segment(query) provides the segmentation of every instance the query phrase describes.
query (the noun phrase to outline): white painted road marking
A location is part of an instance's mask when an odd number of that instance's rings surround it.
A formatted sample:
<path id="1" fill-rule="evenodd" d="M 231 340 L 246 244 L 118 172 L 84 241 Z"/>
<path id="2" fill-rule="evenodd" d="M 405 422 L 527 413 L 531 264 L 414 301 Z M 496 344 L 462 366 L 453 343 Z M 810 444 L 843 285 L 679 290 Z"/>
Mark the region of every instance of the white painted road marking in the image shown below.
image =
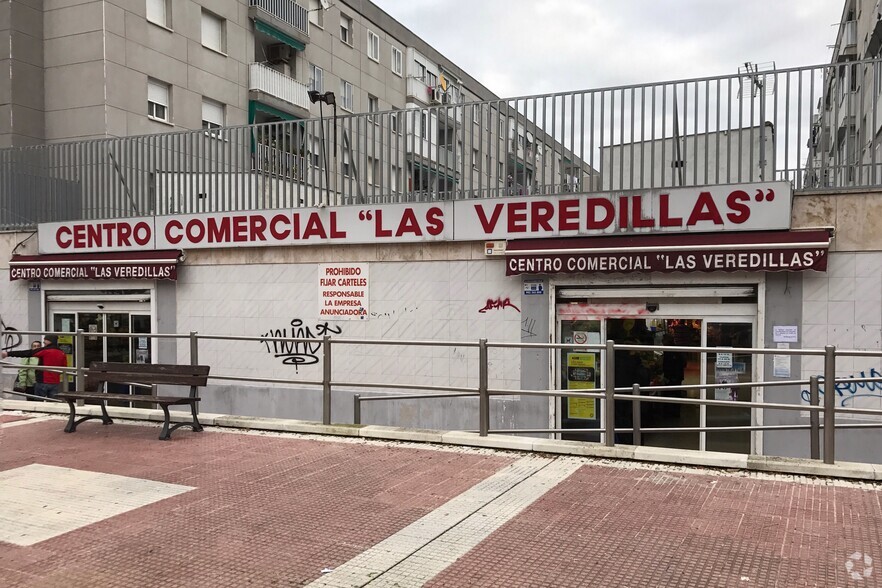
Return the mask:
<path id="1" fill-rule="evenodd" d="M 570 458 L 551 459 L 538 457 L 527 457 L 517 461 L 460 495 L 309 585 L 316 588 L 389 587 L 404 588 L 422 586 L 472 549 L 496 530 L 581 467 L 582 461 Z"/>
<path id="2" fill-rule="evenodd" d="M 39 464 L 25 466 L 0 472 L 0 541 L 22 546 L 29 546 L 103 520 L 194 489 L 193 487 L 165 483 L 142 479 Z"/>

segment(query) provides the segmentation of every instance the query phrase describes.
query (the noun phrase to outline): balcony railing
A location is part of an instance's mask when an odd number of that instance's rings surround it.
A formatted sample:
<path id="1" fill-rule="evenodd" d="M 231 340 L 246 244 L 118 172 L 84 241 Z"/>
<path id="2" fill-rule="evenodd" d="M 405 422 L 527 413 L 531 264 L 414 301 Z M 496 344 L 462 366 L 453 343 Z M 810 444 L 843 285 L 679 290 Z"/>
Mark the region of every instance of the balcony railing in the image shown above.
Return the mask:
<path id="1" fill-rule="evenodd" d="M 260 91 L 292 105 L 308 110 L 310 106 L 308 95 L 308 87 L 304 84 L 275 70 L 263 63 L 251 63 L 249 67 L 249 90 Z"/>
<path id="2" fill-rule="evenodd" d="M 308 13 L 307 9 L 292 0 L 249 0 L 249 6 L 257 8 L 281 21 L 299 31 L 307 37 L 309 33 L 309 26 Z"/>

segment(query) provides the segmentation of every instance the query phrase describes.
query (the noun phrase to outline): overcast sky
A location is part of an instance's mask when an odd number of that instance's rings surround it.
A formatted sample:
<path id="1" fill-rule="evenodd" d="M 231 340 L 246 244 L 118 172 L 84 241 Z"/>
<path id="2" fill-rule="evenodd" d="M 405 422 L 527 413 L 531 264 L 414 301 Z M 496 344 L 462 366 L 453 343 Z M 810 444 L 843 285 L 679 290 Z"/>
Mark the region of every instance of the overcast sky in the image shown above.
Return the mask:
<path id="1" fill-rule="evenodd" d="M 376 4 L 501 97 L 508 97 L 737 73 L 737 68 L 745 62 L 763 63 L 773 62 L 780 68 L 829 63 L 844 3 L 840 0 L 373 0 Z"/>

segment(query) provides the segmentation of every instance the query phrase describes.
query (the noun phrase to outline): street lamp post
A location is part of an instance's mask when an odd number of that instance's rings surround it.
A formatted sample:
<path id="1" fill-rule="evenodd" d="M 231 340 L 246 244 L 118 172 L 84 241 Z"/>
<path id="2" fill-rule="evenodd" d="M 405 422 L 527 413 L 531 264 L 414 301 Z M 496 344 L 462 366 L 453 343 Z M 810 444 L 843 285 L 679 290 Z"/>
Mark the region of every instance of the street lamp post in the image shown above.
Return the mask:
<path id="1" fill-rule="evenodd" d="M 321 132 L 322 154 L 324 160 L 325 174 L 326 200 L 325 204 L 330 206 L 331 202 L 330 191 L 330 169 L 328 165 L 327 148 L 324 135 L 323 112 L 323 104 L 333 105 L 333 128 L 334 140 L 333 147 L 334 151 L 333 156 L 333 162 L 335 183 L 336 185 L 337 161 L 337 134 L 336 130 L 337 122 L 337 113 L 335 95 L 332 91 L 321 93 L 315 90 L 311 90 L 307 93 L 311 103 L 320 103 L 320 118 Z"/>

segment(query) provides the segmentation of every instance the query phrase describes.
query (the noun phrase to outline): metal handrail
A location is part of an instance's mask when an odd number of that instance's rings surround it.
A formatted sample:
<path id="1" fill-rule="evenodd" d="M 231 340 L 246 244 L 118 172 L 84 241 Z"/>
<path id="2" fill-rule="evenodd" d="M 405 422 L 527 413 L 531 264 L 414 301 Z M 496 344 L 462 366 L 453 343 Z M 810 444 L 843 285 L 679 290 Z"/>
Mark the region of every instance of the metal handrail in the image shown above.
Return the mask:
<path id="1" fill-rule="evenodd" d="M 579 345 L 551 343 L 523 343 L 476 341 L 454 341 L 338 338 L 254 336 L 160 333 L 87 333 L 80 331 L 54 334 L 74 337 L 75 365 L 71 367 L 31 367 L 74 375 L 80 387 L 88 371 L 82 352 L 86 336 L 190 340 L 190 362 L 198 363 L 200 341 L 279 342 L 317 345 L 322 349 L 323 375 L 321 380 L 226 375 L 215 372 L 210 376 L 211 380 L 268 384 L 276 386 L 322 387 L 323 424 L 332 424 L 331 403 L 333 392 L 352 389 L 425 390 L 426 394 L 386 394 L 366 397 L 354 393 L 353 411 L 355 424 L 361 424 L 361 403 L 368 402 L 454 398 L 479 398 L 479 435 L 494 433 L 604 433 L 607 445 L 615 445 L 615 433 L 633 433 L 636 439 L 643 433 L 668 433 L 746 431 L 809 430 L 813 458 L 820 459 L 820 433 L 824 435 L 824 462 L 834 463 L 834 448 L 831 442 L 836 429 L 859 429 L 882 428 L 882 423 L 836 423 L 836 414 L 845 414 L 882 417 L 882 410 L 836 406 L 834 392 L 824 395 L 824 404 L 819 403 L 820 387 L 826 380 L 835 384 L 882 383 L 880 376 L 835 378 L 835 357 L 882 357 L 882 352 L 850 349 L 837 350 L 833 345 L 820 349 L 790 349 L 664 346 L 607 343 Z M 825 356 L 824 372 L 808 379 L 738 382 L 731 385 L 741 388 L 796 386 L 810 385 L 811 399 L 810 404 L 795 404 L 646 395 L 674 391 L 699 391 L 720 387 L 715 383 L 657 386 L 616 387 L 608 382 L 606 387 L 592 392 L 560 389 L 536 390 L 505 389 L 489 386 L 488 350 L 509 348 L 558 350 L 563 349 L 583 349 L 606 354 L 600 365 L 608 373 L 614 372 L 615 352 L 621 350 L 644 352 L 659 351 L 753 354 L 757 355 L 776 354 Z M 410 383 L 366 382 L 334 380 L 331 371 L 332 348 L 336 345 L 434 346 L 478 349 L 478 373 L 470 375 L 477 380 L 477 386 L 445 386 Z M 635 427 L 614 427 L 615 402 L 623 400 L 638 405 L 643 402 L 765 410 L 799 411 L 809 413 L 809 424 L 682 427 L 640 427 L 639 411 L 635 411 Z M 527 429 L 490 429 L 491 399 L 496 396 L 526 395 L 554 398 L 574 397 L 605 400 L 605 425 L 598 429 L 531 428 Z M 0 335 L 24 336 L 43 335 L 43 331 L 0 331 Z M 20 370 L 22 365 L 0 360 L 0 368 Z"/>

